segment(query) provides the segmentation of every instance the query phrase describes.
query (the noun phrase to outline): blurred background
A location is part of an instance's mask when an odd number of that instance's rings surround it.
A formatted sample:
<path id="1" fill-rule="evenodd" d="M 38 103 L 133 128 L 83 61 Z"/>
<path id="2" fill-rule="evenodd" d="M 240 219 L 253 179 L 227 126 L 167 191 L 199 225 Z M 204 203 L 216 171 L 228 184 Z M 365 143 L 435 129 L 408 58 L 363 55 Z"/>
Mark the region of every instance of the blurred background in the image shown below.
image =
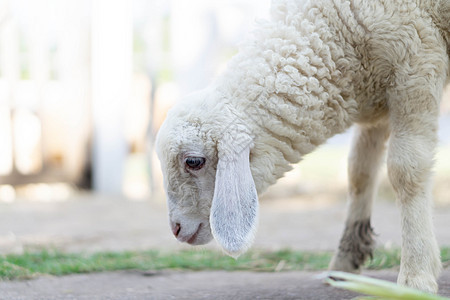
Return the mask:
<path id="1" fill-rule="evenodd" d="M 44 0 L 0 0 L 0 164 L 0 200 L 13 201 L 19 197 L 47 200 L 66 198 L 81 188 L 103 193 L 119 193 L 131 198 L 144 199 L 160 186 L 159 163 L 154 161 L 152 141 L 167 111 L 181 95 L 206 86 L 236 51 L 236 46 L 249 30 L 258 12 L 267 13 L 268 1 L 208 1 L 204 0 L 184 1 L 168 1 Z"/>
<path id="2" fill-rule="evenodd" d="M 225 1 L 195 0 L 0 0 L 0 203 L 48 202 L 80 199 L 79 195 L 101 195 L 105 201 L 118 197 L 125 199 L 164 202 L 159 164 L 153 150 L 154 137 L 168 110 L 181 96 L 206 86 L 223 68 L 252 27 L 256 18 L 267 18 L 270 0 L 229 0 Z M 307 157 L 263 196 L 262 201 L 294 199 L 316 200 L 310 203 L 346 202 L 346 164 L 351 135 L 350 131 L 336 137 Z M 441 143 L 436 158 L 436 183 L 434 191 L 437 205 L 450 203 L 450 100 L 448 91 L 443 102 L 440 132 Z M 393 200 L 394 197 L 383 170 L 380 198 Z M 12 218 L 5 226 L 2 237 L 17 236 L 20 229 Z M 38 213 L 43 205 L 39 204 L 26 214 L 28 220 Z M 34 223 L 27 223 L 31 229 Z"/>
<path id="3" fill-rule="evenodd" d="M 179 249 L 180 245 L 171 234 L 168 224 L 160 167 L 153 148 L 154 137 L 168 110 L 181 96 L 206 86 L 224 67 L 253 26 L 256 18 L 268 18 L 270 0 L 151 0 L 0 0 L 0 253 L 21 252 L 34 247 L 54 247 L 69 251 L 84 251 L 165 248 Z M 352 135 L 350 131 L 335 137 L 309 155 L 261 198 L 261 222 L 254 246 L 268 249 L 281 248 L 333 250 L 336 246 L 344 223 L 347 182 L 347 157 Z M 441 140 L 436 158 L 435 202 L 437 207 L 435 220 L 438 239 L 442 245 L 450 245 L 448 226 L 450 207 L 450 96 L 448 91 L 442 104 L 439 135 Z M 400 245 L 399 210 L 395 208 L 393 192 L 387 180 L 384 167 L 378 201 L 373 216 L 373 223 L 382 246 Z"/>

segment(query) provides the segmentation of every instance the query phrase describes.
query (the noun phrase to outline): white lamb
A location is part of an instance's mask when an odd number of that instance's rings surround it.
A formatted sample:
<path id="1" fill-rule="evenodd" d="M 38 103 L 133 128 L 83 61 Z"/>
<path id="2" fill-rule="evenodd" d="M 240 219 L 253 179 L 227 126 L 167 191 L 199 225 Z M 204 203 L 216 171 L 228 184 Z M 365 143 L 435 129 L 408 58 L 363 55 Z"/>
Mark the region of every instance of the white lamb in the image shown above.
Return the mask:
<path id="1" fill-rule="evenodd" d="M 191 96 L 171 110 L 158 135 L 157 150 L 161 162 L 167 194 L 172 231 L 178 240 L 195 245 L 208 243 L 213 237 L 229 255 L 236 256 L 250 247 L 255 234 L 258 216 L 258 196 L 303 157 L 332 136 L 356 124 L 356 135 L 349 160 L 350 202 L 346 225 L 338 250 L 330 265 L 331 269 L 356 272 L 372 252 L 374 244 L 370 218 L 377 173 L 389 137 L 387 162 L 389 177 L 401 206 L 402 244 L 402 257 L 398 283 L 432 292 L 437 292 L 436 280 L 441 268 L 439 250 L 433 231 L 432 219 L 431 172 L 437 139 L 437 123 L 439 104 L 449 65 L 450 33 L 450 0 L 316 0 L 312 1 L 286 0 L 272 3 L 272 20 L 259 23 L 253 39 L 246 43 L 229 64 L 227 71 L 209 88 Z"/>

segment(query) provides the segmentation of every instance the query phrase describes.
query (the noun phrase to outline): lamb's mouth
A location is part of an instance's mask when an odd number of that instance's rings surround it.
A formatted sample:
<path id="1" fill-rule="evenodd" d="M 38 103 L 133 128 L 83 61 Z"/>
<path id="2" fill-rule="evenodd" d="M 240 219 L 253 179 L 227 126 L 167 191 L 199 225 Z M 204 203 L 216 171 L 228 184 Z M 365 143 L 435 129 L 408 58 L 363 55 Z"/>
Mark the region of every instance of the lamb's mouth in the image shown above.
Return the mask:
<path id="1" fill-rule="evenodd" d="M 200 223 L 196 231 L 186 242 L 187 243 L 193 245 L 196 243 L 196 240 L 200 231 L 202 227 L 203 223 Z"/>

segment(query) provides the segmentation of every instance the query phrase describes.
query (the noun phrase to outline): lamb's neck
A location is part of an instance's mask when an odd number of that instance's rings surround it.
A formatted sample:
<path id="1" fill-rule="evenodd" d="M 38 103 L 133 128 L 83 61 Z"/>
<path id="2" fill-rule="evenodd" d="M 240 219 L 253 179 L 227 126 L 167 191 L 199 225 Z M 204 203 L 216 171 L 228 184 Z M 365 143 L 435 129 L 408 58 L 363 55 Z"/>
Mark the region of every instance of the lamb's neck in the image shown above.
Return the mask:
<path id="1" fill-rule="evenodd" d="M 320 74 L 320 70 L 315 73 L 310 70 L 315 67 L 308 65 L 291 65 L 287 64 L 281 68 L 273 68 L 264 58 L 255 56 L 250 60 L 243 60 L 235 70 L 234 74 L 230 73 L 227 77 L 223 78 L 226 93 L 232 99 L 233 105 L 247 124 L 251 124 L 256 144 L 263 143 L 272 144 L 281 151 L 287 160 L 292 163 L 298 162 L 300 157 L 310 152 L 323 143 L 331 136 L 344 130 L 350 125 L 350 114 L 354 107 L 343 98 L 340 88 L 334 83 Z"/>
<path id="2" fill-rule="evenodd" d="M 297 163 L 302 156 L 312 151 L 330 137 L 347 129 L 355 119 L 358 109 L 353 86 L 354 79 L 358 65 L 357 59 L 347 35 L 337 34 L 342 31 L 337 11 L 329 10 L 330 16 L 325 17 L 320 9 L 305 9 L 309 13 L 303 16 L 296 11 L 287 17 L 291 10 L 281 9 L 279 19 L 262 25 L 256 32 L 254 39 L 243 46 L 241 50 L 230 62 L 227 70 L 217 82 L 219 90 L 243 121 L 242 124 L 248 124 L 254 139 L 254 147 L 252 151 L 252 166 L 268 165 L 261 170 L 257 167 L 251 168 L 258 191 L 263 190 L 289 170 L 289 163 Z M 319 1 L 309 1 L 308 6 L 320 5 Z M 330 20 L 335 20 L 333 25 Z"/>
<path id="3" fill-rule="evenodd" d="M 278 139 L 300 154 L 306 154 L 335 134 L 343 131 L 349 127 L 357 110 L 357 106 L 352 93 L 353 72 L 348 72 L 339 65 L 340 61 L 347 60 L 348 54 L 344 48 L 345 41 L 339 41 L 326 21 L 313 23 L 307 22 L 295 26 L 278 22 L 263 26 L 257 33 L 254 40 L 246 44 L 229 64 L 228 70 L 219 81 L 222 89 L 230 98 L 233 104 L 248 122 L 256 125 L 257 129 L 256 138 L 260 138 L 266 133 Z M 316 21 L 322 16 L 313 16 Z"/>

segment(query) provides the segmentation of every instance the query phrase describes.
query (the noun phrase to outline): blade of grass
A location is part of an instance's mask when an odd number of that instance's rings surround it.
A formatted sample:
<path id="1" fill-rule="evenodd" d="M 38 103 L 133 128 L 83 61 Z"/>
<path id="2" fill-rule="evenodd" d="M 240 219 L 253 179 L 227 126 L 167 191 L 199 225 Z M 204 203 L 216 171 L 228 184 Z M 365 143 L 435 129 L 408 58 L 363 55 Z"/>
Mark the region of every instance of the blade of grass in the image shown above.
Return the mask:
<path id="1" fill-rule="evenodd" d="M 398 285 L 394 283 L 382 280 L 359 275 L 341 272 L 330 272 L 326 281 L 329 284 L 335 287 L 350 290 L 361 293 L 374 296 L 381 297 L 381 299 L 419 300 L 449 300 L 449 299 L 410 288 Z"/>

